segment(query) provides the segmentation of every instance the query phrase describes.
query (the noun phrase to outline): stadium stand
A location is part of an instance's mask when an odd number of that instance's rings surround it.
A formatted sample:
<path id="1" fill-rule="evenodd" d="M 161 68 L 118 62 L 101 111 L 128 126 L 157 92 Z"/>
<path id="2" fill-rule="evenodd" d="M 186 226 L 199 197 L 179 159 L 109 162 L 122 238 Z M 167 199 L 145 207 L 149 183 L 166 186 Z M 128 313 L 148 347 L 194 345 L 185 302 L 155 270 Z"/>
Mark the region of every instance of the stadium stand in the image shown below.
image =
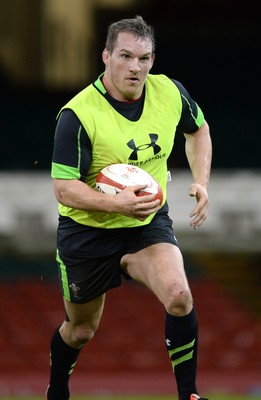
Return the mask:
<path id="1" fill-rule="evenodd" d="M 84 350 L 79 361 L 79 369 L 82 374 L 101 374 L 122 372 L 144 374 L 142 373 L 168 372 L 170 367 L 163 339 L 163 328 L 164 314 L 161 306 L 148 290 L 140 285 L 133 282 L 124 284 L 121 288 L 112 290 L 108 295 L 103 319 L 95 338 Z M 26 279 L 0 283 L 1 298 L 0 308 L 1 322 L 0 348 L 2 360 L 1 367 L 2 373 L 18 376 L 23 371 L 47 375 L 49 362 L 49 342 L 50 336 L 57 323 L 63 319 L 63 310 L 62 303 L 56 283 Z M 219 285 L 215 281 L 194 279 L 191 284 L 199 317 L 200 329 L 200 347 L 199 370 L 201 374 L 208 374 L 209 371 L 219 373 L 226 377 L 226 372 L 259 371 L 261 355 L 261 322 L 252 315 Z"/>

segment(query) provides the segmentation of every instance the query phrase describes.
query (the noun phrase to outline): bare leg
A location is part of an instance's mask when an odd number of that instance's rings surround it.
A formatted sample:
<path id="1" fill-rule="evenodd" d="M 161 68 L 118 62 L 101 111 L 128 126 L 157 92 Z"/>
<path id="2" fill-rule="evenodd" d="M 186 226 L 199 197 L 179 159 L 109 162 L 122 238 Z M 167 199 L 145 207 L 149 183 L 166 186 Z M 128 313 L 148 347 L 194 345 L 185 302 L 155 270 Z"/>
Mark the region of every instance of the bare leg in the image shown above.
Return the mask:
<path id="1" fill-rule="evenodd" d="M 179 400 L 189 400 L 192 393 L 197 393 L 196 382 L 197 357 L 198 327 L 196 314 L 193 306 L 193 302 L 191 293 L 186 276 L 183 264 L 183 259 L 180 250 L 174 245 L 163 243 L 150 246 L 134 254 L 127 254 L 121 259 L 122 267 L 131 277 L 147 286 L 156 296 L 164 306 L 166 311 L 165 330 L 165 340 L 168 353 L 170 358 L 178 389 Z"/>
<path id="2" fill-rule="evenodd" d="M 49 387 L 47 393 L 47 400 L 68 400 L 70 395 L 69 390 L 69 379 L 72 373 L 81 349 L 87 342 L 93 338 L 94 334 L 98 327 L 102 314 L 104 305 L 105 295 L 102 296 L 84 304 L 75 304 L 65 301 L 65 307 L 69 321 L 64 321 L 60 328 L 55 331 L 51 341 L 51 358 L 50 381 Z"/>

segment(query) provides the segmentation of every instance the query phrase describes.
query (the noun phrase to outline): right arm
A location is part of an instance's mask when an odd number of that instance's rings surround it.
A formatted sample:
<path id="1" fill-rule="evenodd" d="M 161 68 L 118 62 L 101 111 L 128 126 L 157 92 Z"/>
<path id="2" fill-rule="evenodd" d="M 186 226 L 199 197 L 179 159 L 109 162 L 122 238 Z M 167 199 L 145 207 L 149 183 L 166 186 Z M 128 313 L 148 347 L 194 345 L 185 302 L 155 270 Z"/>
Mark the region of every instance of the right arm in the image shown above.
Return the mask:
<path id="1" fill-rule="evenodd" d="M 160 209 L 159 200 L 153 200 L 155 196 L 154 194 L 143 196 L 136 196 L 135 192 L 145 188 L 147 185 L 137 185 L 128 187 L 116 195 L 106 194 L 95 190 L 86 184 L 76 179 L 69 180 L 59 179 L 54 179 L 54 190 L 57 201 L 67 207 L 89 211 L 98 211 L 110 213 L 119 213 L 126 216 L 143 220 L 151 214 L 156 212 Z"/>
<path id="2" fill-rule="evenodd" d="M 146 187 L 141 185 L 129 187 L 116 195 L 110 195 L 96 191 L 85 183 L 85 181 L 92 158 L 91 144 L 87 134 L 75 114 L 70 110 L 65 110 L 61 115 L 57 125 L 55 136 L 52 165 L 52 176 L 54 179 L 54 190 L 57 201 L 67 207 L 89 211 L 98 211 L 110 213 L 119 213 L 126 216 L 143 220 L 153 213 L 157 212 L 160 208 L 158 200 L 153 201 L 154 195 L 140 196 L 136 196 L 135 192 Z M 81 149 L 81 161 L 79 164 L 79 141 Z"/>

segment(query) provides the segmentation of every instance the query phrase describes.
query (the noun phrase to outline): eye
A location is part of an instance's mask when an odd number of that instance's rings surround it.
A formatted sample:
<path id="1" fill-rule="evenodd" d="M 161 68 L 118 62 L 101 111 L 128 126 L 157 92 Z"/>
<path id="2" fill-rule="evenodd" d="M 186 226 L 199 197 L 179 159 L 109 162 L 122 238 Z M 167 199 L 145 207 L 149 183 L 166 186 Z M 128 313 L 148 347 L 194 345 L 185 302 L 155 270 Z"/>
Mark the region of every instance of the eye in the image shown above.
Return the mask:
<path id="1" fill-rule="evenodd" d="M 123 59 L 128 60 L 130 57 L 130 55 L 126 54 L 122 54 L 121 56 Z"/>
<path id="2" fill-rule="evenodd" d="M 145 57 L 141 57 L 140 60 L 141 62 L 145 62 L 149 61 L 150 57 L 148 56 L 143 56 Z"/>

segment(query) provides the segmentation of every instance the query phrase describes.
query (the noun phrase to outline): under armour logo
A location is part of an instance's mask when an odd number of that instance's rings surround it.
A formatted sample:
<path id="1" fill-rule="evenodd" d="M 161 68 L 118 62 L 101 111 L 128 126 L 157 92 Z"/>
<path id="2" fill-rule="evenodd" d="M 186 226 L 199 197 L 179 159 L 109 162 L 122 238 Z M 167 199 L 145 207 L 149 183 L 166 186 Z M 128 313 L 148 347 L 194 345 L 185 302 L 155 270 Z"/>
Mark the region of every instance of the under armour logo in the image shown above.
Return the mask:
<path id="1" fill-rule="evenodd" d="M 132 139 L 127 143 L 128 147 L 129 147 L 134 151 L 130 154 L 129 159 L 132 160 L 138 160 L 138 151 L 146 150 L 151 147 L 153 149 L 154 155 L 158 154 L 161 150 L 161 147 L 158 145 L 156 143 L 158 139 L 158 135 L 156 134 L 149 134 L 149 135 L 151 142 L 149 143 L 143 144 L 137 147 L 136 146 L 134 140 Z"/>

